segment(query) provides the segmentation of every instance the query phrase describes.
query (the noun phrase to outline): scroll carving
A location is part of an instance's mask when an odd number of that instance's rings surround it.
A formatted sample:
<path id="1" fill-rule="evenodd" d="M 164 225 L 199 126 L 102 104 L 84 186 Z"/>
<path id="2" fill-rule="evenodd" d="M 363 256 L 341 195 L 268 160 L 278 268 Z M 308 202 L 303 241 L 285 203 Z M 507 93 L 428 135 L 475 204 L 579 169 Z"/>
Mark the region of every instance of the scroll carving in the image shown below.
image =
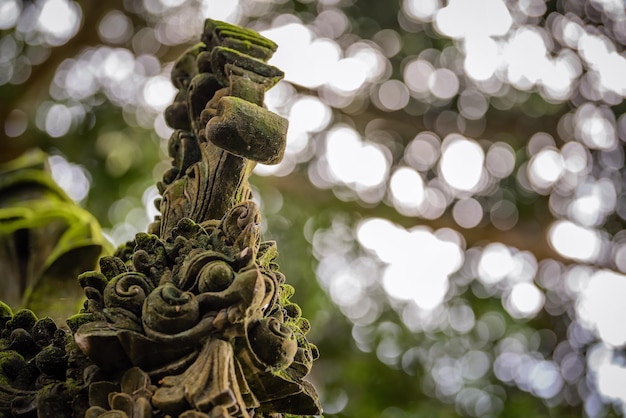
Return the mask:
<path id="1" fill-rule="evenodd" d="M 298 306 L 290 301 L 294 291 L 278 268 L 276 243 L 260 241 L 260 211 L 251 199 L 248 177 L 255 163 L 279 163 L 285 147 L 287 121 L 263 107 L 263 94 L 283 76 L 281 71 L 265 63 L 277 46 L 252 31 L 207 19 L 201 43 L 188 50 L 175 64 L 171 79 L 180 91 L 166 113 L 166 120 L 175 130 L 168 144 L 173 166 L 159 183 L 161 217 L 112 256 L 100 259 L 100 271 L 83 272 L 78 279 L 86 297 L 83 310 L 66 321 L 72 332 L 58 329 L 52 320 L 38 319 L 29 311 L 14 313 L 5 305 L 0 305 L 0 323 L 3 327 L 0 342 L 0 415 L 20 416 L 151 417 L 275 417 L 322 413 L 314 387 L 304 380 L 319 352 L 305 337 L 311 327 Z"/>
<path id="2" fill-rule="evenodd" d="M 169 152 L 173 160 L 173 166 L 158 185 L 163 197 L 159 204 L 162 216 L 149 230 L 166 240 L 182 218 L 188 218 L 196 222 L 222 218 L 229 209 L 252 197 L 247 178 L 256 163 L 275 164 L 281 160 L 284 152 L 288 121 L 263 107 L 264 93 L 284 76 L 280 70 L 266 63 L 277 47 L 274 43 L 253 32 L 220 22 L 207 20 L 201 43 L 189 49 L 176 63 L 172 72 L 172 81 L 179 90 L 174 102 L 166 111 L 166 122 L 176 130 L 169 141 Z"/>

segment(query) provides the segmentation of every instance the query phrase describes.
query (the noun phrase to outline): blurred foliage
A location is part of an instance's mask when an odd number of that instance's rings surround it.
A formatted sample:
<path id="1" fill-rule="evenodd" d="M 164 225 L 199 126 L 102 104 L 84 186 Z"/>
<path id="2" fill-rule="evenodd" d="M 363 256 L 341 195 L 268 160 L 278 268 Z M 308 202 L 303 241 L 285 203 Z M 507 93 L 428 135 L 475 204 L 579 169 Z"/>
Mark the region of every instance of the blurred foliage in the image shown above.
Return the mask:
<path id="1" fill-rule="evenodd" d="M 286 71 L 286 79 L 269 92 L 266 106 L 291 120 L 285 161 L 276 167 L 259 167 L 253 182 L 265 216 L 265 238 L 278 240 L 282 270 L 296 289 L 295 299 L 312 323 L 310 338 L 322 351 L 312 375 L 328 417 L 501 416 L 622 416 L 626 399 L 625 334 L 618 318 L 624 313 L 626 258 L 624 171 L 626 13 L 620 0 L 439 1 L 315 0 L 159 0 L 94 2 L 5 0 L 0 5 L 0 161 L 7 161 L 36 146 L 51 154 L 52 175 L 71 197 L 95 215 L 116 245 L 145 229 L 154 213 L 155 184 L 170 163 L 165 158 L 169 131 L 161 114 L 174 97 L 168 76 L 172 61 L 199 37 L 203 18 L 222 19 L 258 30 L 280 44 L 273 64 Z"/>

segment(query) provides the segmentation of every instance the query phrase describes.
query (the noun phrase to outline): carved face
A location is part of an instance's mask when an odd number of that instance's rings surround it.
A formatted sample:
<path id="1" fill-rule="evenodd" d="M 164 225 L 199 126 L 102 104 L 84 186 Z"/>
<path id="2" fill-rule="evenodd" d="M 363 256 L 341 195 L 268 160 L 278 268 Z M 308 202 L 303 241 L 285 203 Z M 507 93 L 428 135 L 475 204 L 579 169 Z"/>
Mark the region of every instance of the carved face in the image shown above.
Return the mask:
<path id="1" fill-rule="evenodd" d="M 175 131 L 168 145 L 173 165 L 158 186 L 163 197 L 160 203 L 162 217 L 151 229 L 160 235 L 138 234 L 129 251 L 101 262 L 103 274 L 93 273 L 81 282 L 88 298 L 83 316 L 74 320 L 76 342 L 92 361 L 105 370 L 115 372 L 137 365 L 158 385 L 146 395 L 152 406 L 167 414 L 178 416 L 187 411 L 200 411 L 203 416 L 252 416 L 257 408 L 265 415 L 322 413 L 314 389 L 302 379 L 309 371 L 318 350 L 304 337 L 310 325 L 301 315 L 300 309 L 289 301 L 294 289 L 286 284 L 274 260 L 277 255 L 275 243 L 260 243 L 260 211 L 251 200 L 247 178 L 256 162 L 278 163 L 284 152 L 287 121 L 263 108 L 264 92 L 283 77 L 283 72 L 265 63 L 277 45 L 255 33 L 221 22 L 207 20 L 201 43 L 188 50 L 175 64 L 171 78 L 180 91 L 173 104 L 166 112 L 166 121 Z"/>

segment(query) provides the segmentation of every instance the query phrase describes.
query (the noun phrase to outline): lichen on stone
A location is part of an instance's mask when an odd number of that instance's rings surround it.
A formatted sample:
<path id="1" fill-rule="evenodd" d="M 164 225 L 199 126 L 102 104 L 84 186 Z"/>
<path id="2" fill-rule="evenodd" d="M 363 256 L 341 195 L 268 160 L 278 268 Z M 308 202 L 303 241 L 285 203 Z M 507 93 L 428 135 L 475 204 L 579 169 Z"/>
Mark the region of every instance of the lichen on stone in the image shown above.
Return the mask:
<path id="1" fill-rule="evenodd" d="M 69 416 L 133 418 L 178 416 L 187 418 L 274 417 L 321 414 L 321 409 L 314 387 L 305 380 L 319 351 L 305 338 L 310 326 L 298 305 L 290 301 L 294 291 L 278 268 L 276 242 L 261 242 L 261 212 L 252 200 L 248 177 L 257 162 L 278 163 L 284 152 L 287 121 L 263 107 L 263 94 L 282 77 L 282 72 L 266 63 L 277 45 L 252 31 L 208 19 L 201 43 L 188 50 L 175 64 L 171 78 L 180 92 L 165 113 L 167 123 L 175 129 L 168 145 L 172 163 L 157 186 L 162 196 L 156 203 L 162 213 L 147 230 L 119 248 L 114 255 L 100 258 L 98 271 L 86 271 L 77 278 L 86 298 L 81 310 L 66 321 L 70 330 L 61 329 L 49 318 L 38 319 L 30 310 L 13 313 L 7 305 L 0 303 L 0 416 Z"/>

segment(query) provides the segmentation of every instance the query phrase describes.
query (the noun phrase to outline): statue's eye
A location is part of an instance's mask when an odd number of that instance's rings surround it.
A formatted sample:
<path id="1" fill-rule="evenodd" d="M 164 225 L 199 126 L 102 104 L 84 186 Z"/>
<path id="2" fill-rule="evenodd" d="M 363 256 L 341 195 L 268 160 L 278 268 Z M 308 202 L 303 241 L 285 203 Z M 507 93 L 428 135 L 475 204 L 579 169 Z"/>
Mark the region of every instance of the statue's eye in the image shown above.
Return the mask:
<path id="1" fill-rule="evenodd" d="M 234 271 L 225 261 L 213 261 L 204 266 L 199 272 L 198 285 L 199 292 L 216 292 L 224 290 L 234 281 Z"/>

